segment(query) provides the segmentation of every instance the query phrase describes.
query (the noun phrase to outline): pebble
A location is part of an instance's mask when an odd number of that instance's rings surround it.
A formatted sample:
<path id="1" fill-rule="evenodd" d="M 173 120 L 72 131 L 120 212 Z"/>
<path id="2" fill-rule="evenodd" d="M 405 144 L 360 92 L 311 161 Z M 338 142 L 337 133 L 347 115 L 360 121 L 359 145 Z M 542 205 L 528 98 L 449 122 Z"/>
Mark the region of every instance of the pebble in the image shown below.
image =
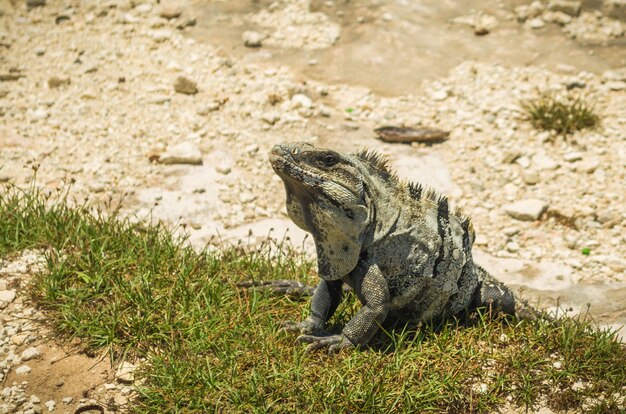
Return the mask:
<path id="1" fill-rule="evenodd" d="M 585 160 L 580 162 L 576 167 L 576 171 L 578 172 L 590 174 L 596 171 L 596 170 L 600 165 L 600 161 L 596 159 L 588 159 L 590 160 Z"/>
<path id="2" fill-rule="evenodd" d="M 220 106 L 219 102 L 212 101 L 197 109 L 196 113 L 201 116 L 205 116 L 212 112 L 219 110 Z"/>
<path id="3" fill-rule="evenodd" d="M 232 168 L 230 162 L 226 161 L 220 161 L 215 167 L 216 172 L 225 175 L 229 174 L 232 170 Z"/>
<path id="4" fill-rule="evenodd" d="M 516 242 L 511 242 L 513 241 L 506 243 L 506 250 L 512 253 L 515 253 L 519 251 L 520 247 Z"/>
<path id="5" fill-rule="evenodd" d="M 41 7 L 46 5 L 46 1 L 44 0 L 26 0 L 26 3 L 27 7 L 29 10 L 36 7 Z"/>
<path id="6" fill-rule="evenodd" d="M 264 35 L 258 32 L 254 31 L 245 31 L 242 35 L 242 39 L 246 47 L 255 48 L 261 47 L 263 41 L 265 37 Z"/>
<path id="7" fill-rule="evenodd" d="M 511 164 L 513 163 L 519 158 L 523 155 L 520 151 L 515 150 L 506 152 L 503 158 L 503 163 L 507 164 Z"/>
<path id="8" fill-rule="evenodd" d="M 624 81 L 610 81 L 605 84 L 606 88 L 612 91 L 621 91 L 626 89 L 626 82 Z"/>
<path id="9" fill-rule="evenodd" d="M 49 88 L 51 89 L 58 88 L 62 86 L 66 86 L 71 84 L 71 80 L 69 77 L 65 76 L 61 77 L 53 76 L 48 79 L 47 83 Z"/>
<path id="10" fill-rule="evenodd" d="M 203 163 L 202 158 L 202 153 L 198 147 L 191 143 L 186 142 L 174 146 L 167 149 L 167 151 L 160 155 L 158 159 L 159 163 L 168 165 L 175 164 L 201 165 Z"/>
<path id="11" fill-rule="evenodd" d="M 27 361 L 36 358 L 40 356 L 40 353 L 37 348 L 33 347 L 29 347 L 22 352 L 21 357 L 22 361 Z"/>
<path id="12" fill-rule="evenodd" d="M 73 401 L 73 397 L 69 396 L 70 397 L 64 397 L 62 400 L 63 403 L 67 405 L 71 404 Z"/>
<path id="13" fill-rule="evenodd" d="M 524 221 L 533 221 L 538 219 L 548 207 L 547 203 L 542 200 L 536 199 L 527 199 L 523 200 L 520 200 L 510 204 L 505 205 L 504 209 L 507 214 L 513 218 Z"/>
<path id="14" fill-rule="evenodd" d="M 56 402 L 53 400 L 49 400 L 44 404 L 47 408 L 50 413 L 56 409 Z"/>
<path id="15" fill-rule="evenodd" d="M 280 119 L 280 113 L 276 112 L 268 112 L 261 115 L 261 120 L 265 122 L 270 125 L 273 125 L 277 123 Z"/>
<path id="16" fill-rule="evenodd" d="M 13 302 L 16 296 L 16 292 L 12 290 L 2 290 L 4 291 L 0 291 L 0 309 L 2 309 L 6 308 L 9 304 Z"/>
<path id="17" fill-rule="evenodd" d="M 27 374 L 31 372 L 33 370 L 27 365 L 23 365 L 15 369 L 16 374 L 21 375 Z"/>
<path id="18" fill-rule="evenodd" d="M 119 366 L 115 374 L 115 378 L 122 383 L 132 383 L 134 380 L 134 372 L 136 369 L 136 365 L 126 361 L 123 361 Z"/>
<path id="19" fill-rule="evenodd" d="M 545 23 L 543 19 L 539 17 L 538 17 L 531 19 L 526 22 L 526 25 L 532 29 L 539 29 L 545 27 Z"/>
<path id="20" fill-rule="evenodd" d="M 560 369 L 558 370 L 562 369 L 563 364 L 562 363 L 561 361 L 556 361 L 552 364 L 555 369 Z"/>
<path id="21" fill-rule="evenodd" d="M 177 18 L 181 16 L 182 14 L 182 10 L 179 6 L 175 4 L 170 4 L 172 5 L 166 5 L 162 7 L 160 11 L 159 16 L 168 20 Z"/>
<path id="22" fill-rule="evenodd" d="M 436 101 L 442 101 L 447 99 L 448 97 L 448 92 L 445 90 L 439 90 L 435 91 L 431 94 L 431 98 Z"/>
<path id="23" fill-rule="evenodd" d="M 550 157 L 542 153 L 537 153 L 532 158 L 532 163 L 537 169 L 542 170 L 555 170 L 560 166 L 559 163 Z"/>
<path id="24" fill-rule="evenodd" d="M 581 152 L 572 152 L 565 154 L 564 157 L 563 157 L 566 162 L 573 162 L 581 160 L 583 155 Z"/>
<path id="25" fill-rule="evenodd" d="M 578 16 L 581 10 L 581 1 L 559 0 L 550 0 L 548 4 L 548 10 L 555 12 L 561 12 L 573 17 Z"/>
<path id="26" fill-rule="evenodd" d="M 307 96 L 303 94 L 295 94 L 291 99 L 293 106 L 295 109 L 300 108 L 308 108 L 312 107 L 313 103 L 311 99 Z"/>
<path id="27" fill-rule="evenodd" d="M 198 88 L 196 82 L 187 78 L 183 76 L 178 76 L 174 84 L 174 90 L 179 93 L 184 94 L 190 95 L 194 95 L 198 93 Z"/>
<path id="28" fill-rule="evenodd" d="M 525 170 L 522 174 L 522 178 L 525 184 L 529 185 L 533 185 L 537 184 L 540 180 L 540 177 L 538 172 L 534 170 Z"/>

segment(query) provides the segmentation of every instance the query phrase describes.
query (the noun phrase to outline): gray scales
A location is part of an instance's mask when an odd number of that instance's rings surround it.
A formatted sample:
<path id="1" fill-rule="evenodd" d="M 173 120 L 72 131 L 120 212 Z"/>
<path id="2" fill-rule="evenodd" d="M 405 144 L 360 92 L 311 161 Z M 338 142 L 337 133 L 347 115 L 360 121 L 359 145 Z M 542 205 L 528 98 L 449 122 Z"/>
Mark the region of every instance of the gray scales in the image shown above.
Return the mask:
<path id="1" fill-rule="evenodd" d="M 473 262 L 472 253 L 474 233 L 470 219 L 456 210 L 451 210 L 447 198 L 419 184 L 402 181 L 390 171 L 384 158 L 373 152 L 363 151 L 353 154 L 347 154 L 302 143 L 285 143 L 274 146 L 269 157 L 275 173 L 284 181 L 288 214 L 295 224 L 313 235 L 316 247 L 318 271 L 321 280 L 315 289 L 293 281 L 247 282 L 241 286 L 262 286 L 279 293 L 312 294 L 311 313 L 303 322 L 285 324 L 287 330 L 301 333 L 297 341 L 309 343 L 309 351 L 326 347 L 331 354 L 343 348 L 367 344 L 384 321 L 426 322 L 458 316 L 480 307 L 510 315 L 525 313 L 535 318 L 539 313 L 516 299 L 510 290 Z M 333 335 L 325 331 L 325 324 L 336 310 L 342 298 L 344 283 L 354 290 L 362 306 L 339 334 Z"/>

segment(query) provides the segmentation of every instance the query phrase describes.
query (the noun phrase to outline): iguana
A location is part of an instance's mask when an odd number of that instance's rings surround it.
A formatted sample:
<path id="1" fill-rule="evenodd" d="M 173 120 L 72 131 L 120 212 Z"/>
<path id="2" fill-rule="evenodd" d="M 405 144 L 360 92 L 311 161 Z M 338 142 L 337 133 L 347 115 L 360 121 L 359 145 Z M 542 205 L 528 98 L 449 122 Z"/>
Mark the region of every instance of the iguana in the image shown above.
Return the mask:
<path id="1" fill-rule="evenodd" d="M 309 350 L 327 347 L 330 353 L 348 347 L 366 344 L 386 319 L 420 322 L 449 318 L 479 307 L 514 315 L 516 311 L 516 299 L 510 290 L 473 262 L 472 247 L 475 237 L 470 219 L 456 210 L 451 210 L 446 197 L 419 184 L 402 181 L 388 168 L 386 160 L 377 153 L 368 151 L 346 154 L 304 143 L 284 143 L 273 147 L 270 154 L 271 165 L 285 185 L 287 212 L 296 225 L 312 234 L 316 248 L 318 273 L 321 279 L 313 293 L 310 317 L 299 323 L 291 323 L 286 329 L 302 332 L 297 341 L 309 343 Z M 363 306 L 337 336 L 324 331 L 325 322 L 333 315 L 341 300 L 344 283 L 351 287 Z M 278 291 L 307 293 L 311 289 L 296 282 L 278 281 L 259 283 Z"/>

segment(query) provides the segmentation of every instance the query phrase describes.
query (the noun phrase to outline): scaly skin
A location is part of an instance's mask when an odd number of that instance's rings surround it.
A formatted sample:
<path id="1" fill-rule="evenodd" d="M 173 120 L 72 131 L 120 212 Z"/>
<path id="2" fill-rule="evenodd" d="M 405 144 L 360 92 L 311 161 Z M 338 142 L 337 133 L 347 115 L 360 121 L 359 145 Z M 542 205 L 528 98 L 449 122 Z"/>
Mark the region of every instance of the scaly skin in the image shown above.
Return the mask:
<path id="1" fill-rule="evenodd" d="M 286 329 L 302 333 L 297 342 L 309 343 L 309 350 L 328 348 L 330 352 L 367 343 L 387 318 L 416 322 L 452 317 L 477 307 L 484 307 L 514 315 L 516 302 L 510 290 L 473 262 L 471 250 L 474 236 L 470 220 L 455 211 L 449 211 L 448 199 L 420 185 L 402 182 L 390 171 L 379 155 L 371 153 L 344 154 L 327 149 L 317 148 L 305 143 L 287 143 L 274 146 L 270 155 L 271 166 L 284 182 L 289 216 L 295 224 L 312 234 L 316 244 L 318 271 L 321 280 L 313 294 L 310 316 L 300 323 L 287 324 Z M 337 309 L 342 297 L 342 286 L 344 282 L 354 290 L 363 306 L 337 336 L 324 331 L 324 325 Z M 277 289 L 285 290 L 285 280 Z"/>

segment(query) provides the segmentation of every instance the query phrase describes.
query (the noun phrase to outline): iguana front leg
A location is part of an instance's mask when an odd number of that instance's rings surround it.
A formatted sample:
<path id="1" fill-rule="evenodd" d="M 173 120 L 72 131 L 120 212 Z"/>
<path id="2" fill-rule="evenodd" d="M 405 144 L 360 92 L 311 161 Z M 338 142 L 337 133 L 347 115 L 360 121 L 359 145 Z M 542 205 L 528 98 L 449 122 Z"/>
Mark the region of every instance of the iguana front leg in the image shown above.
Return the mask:
<path id="1" fill-rule="evenodd" d="M 390 306 L 390 297 L 387 282 L 376 264 L 369 266 L 362 279 L 355 281 L 356 293 L 363 305 L 357 313 L 346 325 L 340 335 L 325 336 L 303 335 L 298 338 L 298 342 L 306 342 L 310 344 L 307 350 L 313 350 L 328 347 L 330 354 L 347 347 L 362 345 L 366 344 L 373 336 L 386 317 Z"/>
<path id="2" fill-rule="evenodd" d="M 324 324 L 335 312 L 342 298 L 342 280 L 331 281 L 321 280 L 313 294 L 311 306 L 311 314 L 303 321 L 299 323 L 287 322 L 284 326 L 285 329 L 292 332 L 299 332 L 303 334 L 313 334 L 328 335 L 324 330 Z"/>

